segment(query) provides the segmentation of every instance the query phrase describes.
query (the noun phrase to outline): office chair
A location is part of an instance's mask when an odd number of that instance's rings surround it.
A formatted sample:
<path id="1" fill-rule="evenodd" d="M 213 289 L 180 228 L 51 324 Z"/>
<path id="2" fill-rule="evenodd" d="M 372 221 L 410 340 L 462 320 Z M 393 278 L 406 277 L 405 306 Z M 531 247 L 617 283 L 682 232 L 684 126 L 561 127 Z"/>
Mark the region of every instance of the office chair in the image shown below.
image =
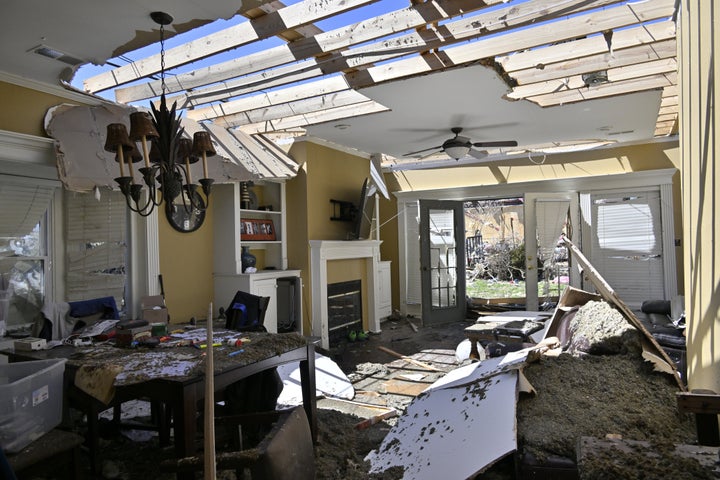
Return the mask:
<path id="1" fill-rule="evenodd" d="M 237 291 L 226 311 L 226 323 L 225 328 L 238 331 L 266 331 L 264 324 L 264 320 L 270 299 L 270 297 L 263 297 L 251 294 L 247 292 Z"/>

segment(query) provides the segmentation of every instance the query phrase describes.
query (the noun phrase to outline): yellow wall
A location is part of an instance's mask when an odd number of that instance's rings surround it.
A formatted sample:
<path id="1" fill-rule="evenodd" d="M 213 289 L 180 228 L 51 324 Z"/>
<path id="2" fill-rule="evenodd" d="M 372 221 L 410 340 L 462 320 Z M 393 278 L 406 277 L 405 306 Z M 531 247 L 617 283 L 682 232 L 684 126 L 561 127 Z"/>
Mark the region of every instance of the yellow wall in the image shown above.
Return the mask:
<path id="1" fill-rule="evenodd" d="M 171 323 L 188 322 L 192 316 L 201 319 L 207 318 L 208 306 L 213 300 L 213 209 L 207 209 L 204 224 L 195 232 L 181 233 L 172 228 L 166 219 L 163 206 L 158 214 L 160 269 L 163 279 L 167 307 Z M 214 306 L 216 312 L 218 307 Z"/>
<path id="2" fill-rule="evenodd" d="M 313 286 L 310 279 L 309 240 L 347 240 L 352 226 L 351 222 L 331 221 L 333 209 L 330 199 L 347 201 L 357 205 L 360 199 L 360 192 L 364 179 L 369 176 L 369 159 L 332 149 L 326 146 L 310 142 L 298 142 L 290 150 L 289 155 L 303 167 L 297 177 L 290 180 L 286 183 L 288 240 L 288 263 L 291 268 L 300 268 L 303 282 L 304 330 L 309 332 L 312 320 L 311 305 L 311 294 Z M 328 278 L 331 283 L 361 278 L 363 286 L 363 320 L 367 326 L 367 294 L 365 290 L 367 283 L 364 262 L 355 260 L 336 260 L 328 263 Z"/>
<path id="3" fill-rule="evenodd" d="M 690 389 L 709 389 L 720 393 L 720 249 L 720 223 L 716 217 L 720 208 L 720 196 L 717 192 L 717 160 L 720 154 L 720 146 L 717 141 L 720 117 L 716 104 L 716 93 L 720 84 L 714 52 L 717 40 L 715 27 L 720 23 L 720 12 L 714 3 L 703 0 L 683 0 L 680 18 L 679 34 L 680 66 L 679 70 L 680 98 L 680 131 L 683 172 L 682 188 L 683 194 L 685 279 L 685 302 L 687 323 L 688 385 Z"/>
<path id="4" fill-rule="evenodd" d="M 6 82 L 0 82 L 0 98 L 2 98 L 2 115 L 0 115 L 0 130 L 6 130 L 30 135 L 46 137 L 44 126 L 44 117 L 49 108 L 62 103 L 77 103 L 57 96 L 41 92 Z"/>

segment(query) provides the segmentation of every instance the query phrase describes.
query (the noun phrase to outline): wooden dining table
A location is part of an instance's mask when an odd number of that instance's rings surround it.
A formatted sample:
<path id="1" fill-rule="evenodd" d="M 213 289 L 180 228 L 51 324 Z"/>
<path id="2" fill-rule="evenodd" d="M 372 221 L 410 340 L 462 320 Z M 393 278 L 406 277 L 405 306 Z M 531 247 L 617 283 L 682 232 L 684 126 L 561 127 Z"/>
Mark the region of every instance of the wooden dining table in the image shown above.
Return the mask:
<path id="1" fill-rule="evenodd" d="M 213 332 L 213 346 L 209 346 L 203 335 L 204 328 L 197 328 L 197 337 L 193 337 L 193 329 L 183 331 L 182 337 L 171 337 L 167 344 L 172 346 L 121 348 L 107 342 L 81 347 L 65 345 L 46 350 L 30 351 L 4 350 L 12 362 L 56 358 L 66 358 L 64 378 L 65 407 L 78 409 L 87 415 L 91 462 L 94 470 L 98 465 L 98 419 L 101 412 L 130 400 L 145 399 L 156 405 L 161 405 L 171 411 L 175 451 L 178 458 L 196 455 L 196 419 L 205 398 L 205 354 L 208 348 L 213 348 L 214 391 L 219 394 L 228 386 L 252 375 L 290 362 L 299 362 L 303 406 L 309 421 L 313 444 L 317 437 L 314 342 L 296 333 L 277 334 L 253 332 L 238 332 L 219 328 Z M 93 393 L 78 387 L 79 378 L 85 371 L 98 369 L 116 375 L 111 383 L 112 395 L 109 401 L 101 401 Z M 243 339 L 242 345 L 228 345 L 227 339 Z M 178 473 L 178 478 L 193 478 L 192 473 Z M 169 428 L 160 428 L 161 434 Z"/>

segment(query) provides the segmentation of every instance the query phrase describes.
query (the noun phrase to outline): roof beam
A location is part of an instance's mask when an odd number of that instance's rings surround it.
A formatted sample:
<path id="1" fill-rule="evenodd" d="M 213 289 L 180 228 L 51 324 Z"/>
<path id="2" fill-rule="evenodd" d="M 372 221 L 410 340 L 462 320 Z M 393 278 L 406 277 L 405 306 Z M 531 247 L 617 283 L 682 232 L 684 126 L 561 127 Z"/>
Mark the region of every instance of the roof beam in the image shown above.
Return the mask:
<path id="1" fill-rule="evenodd" d="M 262 51 L 213 66 L 178 75 L 165 80 L 170 93 L 208 85 L 326 53 L 337 51 L 399 32 L 468 12 L 485 5 L 471 0 L 431 0 L 338 29 L 317 35 L 312 39 L 302 40 Z M 616 3 L 622 0 L 567 0 L 558 6 L 557 0 L 535 0 L 516 6 L 508 7 L 443 25 L 436 30 L 430 29 L 379 42 L 323 60 L 308 60 L 296 68 L 305 70 L 316 67 L 327 73 L 389 59 L 415 52 L 438 47 L 515 27 L 555 18 L 559 16 L 604 5 Z M 160 83 L 156 81 L 116 90 L 116 99 L 122 103 L 158 96 L 160 92 Z M 492 0 L 484 3 L 500 3 L 502 0 Z M 335 62 L 337 66 L 330 66 L 329 62 Z"/>
<path id="2" fill-rule="evenodd" d="M 303 99 L 347 90 L 349 86 L 343 77 L 338 75 L 307 84 L 301 84 L 291 88 L 282 89 L 244 98 L 230 102 L 213 105 L 205 108 L 188 111 L 186 115 L 190 118 L 199 121 L 238 113 L 249 110 L 262 108 Z"/>
<path id="3" fill-rule="evenodd" d="M 353 90 L 345 90 L 324 95 L 257 109 L 249 110 L 236 114 L 218 118 L 212 123 L 229 128 L 254 123 L 267 122 L 294 115 L 307 114 L 327 109 L 363 103 L 372 100 L 367 97 Z"/>
<path id="4" fill-rule="evenodd" d="M 516 100 L 553 93 L 564 90 L 587 88 L 595 88 L 593 87 L 587 87 L 581 75 L 572 75 L 567 77 L 519 86 L 515 88 L 505 97 Z M 658 74 L 677 72 L 677 64 L 675 58 L 670 58 L 634 64 L 617 68 L 612 68 L 607 70 L 608 80 L 611 83 L 624 80 L 636 79 L 653 75 Z"/>
<path id="5" fill-rule="evenodd" d="M 515 25 L 520 17 L 528 19 L 529 11 L 520 9 L 510 10 L 503 9 L 493 12 L 492 18 L 487 15 L 480 16 L 453 23 L 453 29 L 458 28 L 461 24 L 464 31 L 469 31 L 468 24 L 473 24 L 477 22 L 477 17 L 484 17 L 484 21 L 479 24 L 483 25 L 487 25 L 493 22 L 499 24 L 510 23 Z M 221 104 L 197 109 L 188 113 L 190 117 L 200 120 L 216 118 L 222 115 L 228 115 L 238 113 L 246 109 L 244 106 L 246 99 L 240 99 Z M 306 89 L 308 84 L 295 87 L 290 87 L 282 91 L 292 91 L 295 89 Z M 347 78 L 356 78 L 362 75 L 362 72 L 354 72 L 345 76 Z M 549 2 L 543 1 L 543 3 L 535 2 L 532 6 L 536 8 L 542 6 L 547 7 Z M 356 87 L 371 86 L 373 81 L 369 80 L 364 84 L 356 82 Z M 546 9 L 542 11 L 554 18 L 558 10 L 551 10 L 550 12 Z M 408 60 L 392 63 L 390 69 L 393 71 L 394 66 L 408 62 Z M 573 4 L 581 4 L 586 7 L 588 4 L 582 0 L 578 1 L 573 0 Z M 526 29 L 521 32 L 529 32 L 538 27 Z M 593 2 L 592 5 L 597 6 L 599 2 Z M 429 54 L 425 58 L 429 58 L 434 54 Z M 495 42 L 492 38 L 486 41 Z M 403 76 L 402 69 L 398 71 Z M 501 50 L 502 54 L 508 50 Z M 477 42 L 475 45 L 485 42 Z M 568 5 L 563 4 L 565 8 Z M 447 25 L 443 28 L 449 28 Z M 424 73 L 424 70 L 419 73 Z"/>
<path id="6" fill-rule="evenodd" d="M 677 41 L 673 38 L 668 40 L 621 49 L 614 50 L 613 54 L 606 52 L 546 65 L 541 68 L 532 68 L 514 72 L 509 75 L 521 86 L 544 81 L 597 71 L 627 66 L 652 60 L 675 58 L 677 51 Z"/>
<path id="7" fill-rule="evenodd" d="M 661 74 L 649 76 L 638 79 L 627 80 L 598 85 L 590 88 L 580 88 L 535 96 L 525 98 L 543 107 L 554 106 L 564 104 L 568 104 L 586 100 L 608 97 L 649 90 L 659 89 L 676 84 L 677 80 L 677 73 L 671 74 Z"/>
<path id="8" fill-rule="evenodd" d="M 356 117 L 388 111 L 389 109 L 373 101 L 369 101 L 364 103 L 327 109 L 309 114 L 297 115 L 276 120 L 245 125 L 241 127 L 241 131 L 251 134 L 263 133 L 296 128 L 303 128 L 310 125 L 339 120 L 350 117 Z"/>
<path id="9" fill-rule="evenodd" d="M 363 72 L 353 72 L 346 76 L 351 86 L 357 88 L 425 74 L 435 70 L 468 64 L 486 58 L 490 58 L 507 53 L 588 35 L 588 34 L 627 26 L 642 22 L 647 22 L 671 16 L 674 10 L 674 0 L 655 0 L 651 1 L 624 5 L 600 11 L 572 17 L 567 19 L 492 37 L 484 40 L 448 48 L 436 53 L 419 58 L 417 57 L 372 67 Z"/>
<path id="10" fill-rule="evenodd" d="M 496 60 L 503 68 L 508 73 L 534 68 L 541 69 L 548 65 L 566 61 L 570 59 L 584 57 L 594 54 L 609 53 L 609 46 L 600 30 L 593 28 L 586 38 L 581 38 L 568 42 L 545 46 L 498 57 Z M 676 27 L 674 22 L 667 20 L 614 31 L 611 42 L 611 46 L 613 51 L 633 46 L 675 38 L 676 34 Z"/>
<path id="11" fill-rule="evenodd" d="M 421 57 L 414 57 L 371 68 L 363 72 L 354 72 L 345 76 L 353 88 L 359 88 L 382 82 L 419 75 L 450 65 L 461 65 L 518 49 L 529 48 L 532 39 L 549 43 L 579 36 L 578 32 L 588 34 L 587 25 L 594 25 L 599 31 L 631 25 L 639 21 L 652 21 L 672 14 L 673 6 L 672 0 L 664 0 L 632 5 L 625 5 L 610 9 L 577 16 L 548 25 L 542 25 L 525 29 L 465 45 L 450 47 L 444 50 Z M 222 109 L 228 114 L 241 112 L 234 101 L 222 104 Z M 202 110 L 202 118 L 216 118 L 206 110 Z M 312 87 L 314 82 L 300 86 L 304 88 Z M 290 87 L 284 91 L 294 91 L 297 87 Z M 656 88 L 668 85 L 664 83 Z M 272 125 L 281 125 L 278 121 Z M 350 110 L 348 116 L 353 116 Z M 193 112 L 187 113 L 194 116 Z"/>
<path id="12" fill-rule="evenodd" d="M 306 60 L 253 75 L 248 75 L 238 79 L 229 80 L 202 89 L 198 89 L 175 96 L 167 97 L 170 102 L 176 101 L 183 106 L 197 106 L 251 93 L 263 89 L 276 87 L 311 78 L 354 69 L 364 69 L 376 62 L 385 61 L 417 52 L 425 51 L 479 36 L 476 25 L 499 25 L 507 20 L 508 10 L 502 10 L 492 14 L 483 14 L 465 18 L 459 21 L 447 23 L 442 27 L 444 32 L 451 33 L 452 37 L 439 37 L 435 30 L 414 33 L 340 52 L 334 52 L 320 60 Z M 618 2 L 604 0 L 600 2 L 594 0 L 591 5 L 582 2 L 584 8 L 596 7 Z M 536 11 L 545 5 L 534 4 Z M 567 4 L 562 5 L 567 10 Z"/>
<path id="13" fill-rule="evenodd" d="M 321 3 L 314 0 L 305 0 L 280 9 L 168 50 L 165 53 L 165 66 L 166 70 L 186 64 L 262 39 L 277 35 L 285 31 L 311 23 L 333 15 L 371 3 L 378 0 L 325 0 Z M 84 82 L 85 89 L 93 93 L 111 88 L 155 74 L 160 71 L 160 54 L 156 54 L 90 78 Z"/>

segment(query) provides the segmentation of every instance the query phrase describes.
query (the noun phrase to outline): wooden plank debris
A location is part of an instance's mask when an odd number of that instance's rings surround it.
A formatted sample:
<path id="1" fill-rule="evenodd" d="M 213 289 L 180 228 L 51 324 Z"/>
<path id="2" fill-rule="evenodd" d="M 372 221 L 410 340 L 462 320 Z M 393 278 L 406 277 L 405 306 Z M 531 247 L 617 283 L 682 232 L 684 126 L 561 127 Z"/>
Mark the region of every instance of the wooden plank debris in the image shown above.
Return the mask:
<path id="1" fill-rule="evenodd" d="M 382 351 L 389 354 L 406 361 L 410 363 L 425 369 L 438 372 L 444 371 L 433 366 L 423 362 L 421 362 L 410 357 L 401 354 L 388 348 L 381 346 L 376 347 Z"/>

